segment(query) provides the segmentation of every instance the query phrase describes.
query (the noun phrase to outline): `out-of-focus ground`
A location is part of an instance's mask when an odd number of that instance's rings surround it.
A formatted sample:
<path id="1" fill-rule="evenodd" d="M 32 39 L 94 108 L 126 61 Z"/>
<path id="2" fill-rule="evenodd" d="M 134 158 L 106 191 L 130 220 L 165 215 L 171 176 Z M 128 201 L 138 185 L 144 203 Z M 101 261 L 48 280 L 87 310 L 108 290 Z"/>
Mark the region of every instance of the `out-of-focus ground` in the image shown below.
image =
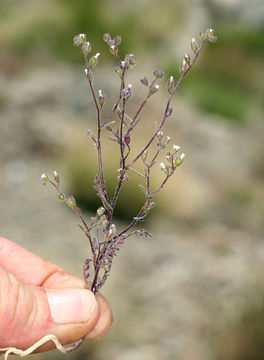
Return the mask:
<path id="1" fill-rule="evenodd" d="M 86 206 L 94 198 L 91 180 L 94 173 L 95 152 L 85 134 L 86 129 L 94 126 L 95 116 L 88 87 L 84 79 L 81 52 L 72 46 L 73 35 L 85 31 L 92 43 L 94 53 L 101 52 L 100 62 L 95 71 L 95 88 L 105 91 L 108 105 L 115 102 L 119 81 L 113 74 L 113 59 L 109 56 L 107 47 L 101 39 L 105 32 L 123 35 L 122 54 L 134 52 L 138 66 L 128 77 L 133 86 L 134 96 L 129 109 L 133 113 L 145 90 L 138 80 L 142 76 L 151 77 L 153 68 L 164 69 L 167 78 L 171 73 L 178 77 L 178 65 L 184 53 L 189 52 L 190 39 L 206 28 L 213 26 L 219 39 L 217 44 L 208 44 L 197 65 L 180 88 L 173 102 L 174 111 L 164 132 L 180 145 L 187 156 L 184 164 L 157 199 L 155 212 L 143 226 L 153 233 L 153 239 L 130 238 L 116 257 L 111 276 L 102 291 L 112 304 L 114 320 L 111 330 L 103 339 L 85 344 L 80 350 L 67 356 L 78 359 L 153 360 L 195 359 L 258 360 L 263 358 L 264 328 L 264 140 L 263 106 L 264 90 L 264 57 L 263 26 L 264 10 L 262 1 L 193 1 L 188 4 L 182 1 L 122 1 L 104 1 L 89 5 L 84 1 L 36 1 L 0 0 L 0 145 L 0 234 L 80 276 L 82 263 L 89 251 L 87 242 L 76 226 L 77 220 L 68 208 L 58 203 L 52 189 L 41 186 L 40 175 L 44 171 L 50 174 L 55 168 L 62 176 L 65 189 L 73 192 Z M 154 96 L 143 114 L 144 120 L 137 134 L 136 149 L 144 142 L 144 133 L 153 130 L 167 99 L 164 80 L 160 92 Z M 130 191 L 132 195 L 121 202 L 120 213 L 130 216 L 131 202 L 139 204 L 138 190 Z M 111 154 L 116 144 L 107 143 L 106 174 L 118 168 Z M 55 351 L 36 357 L 52 359 L 65 357 Z M 157 184 L 162 175 L 158 168 L 153 181 Z M 122 228 L 128 219 L 117 219 L 117 226 Z M 108 184 L 112 182 L 110 174 Z"/>

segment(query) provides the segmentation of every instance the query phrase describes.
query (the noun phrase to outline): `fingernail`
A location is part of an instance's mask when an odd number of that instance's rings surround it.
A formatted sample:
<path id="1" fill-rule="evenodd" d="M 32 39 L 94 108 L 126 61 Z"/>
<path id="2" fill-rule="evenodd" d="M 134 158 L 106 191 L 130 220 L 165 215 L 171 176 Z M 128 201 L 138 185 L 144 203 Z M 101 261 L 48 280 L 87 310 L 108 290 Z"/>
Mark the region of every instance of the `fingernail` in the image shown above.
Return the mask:
<path id="1" fill-rule="evenodd" d="M 94 295 L 91 291 L 84 289 L 61 289 L 53 290 L 47 289 L 46 294 L 50 309 L 50 313 L 55 323 L 65 324 L 68 323 L 84 322 L 88 320 L 94 311 L 96 306 L 96 300 Z"/>

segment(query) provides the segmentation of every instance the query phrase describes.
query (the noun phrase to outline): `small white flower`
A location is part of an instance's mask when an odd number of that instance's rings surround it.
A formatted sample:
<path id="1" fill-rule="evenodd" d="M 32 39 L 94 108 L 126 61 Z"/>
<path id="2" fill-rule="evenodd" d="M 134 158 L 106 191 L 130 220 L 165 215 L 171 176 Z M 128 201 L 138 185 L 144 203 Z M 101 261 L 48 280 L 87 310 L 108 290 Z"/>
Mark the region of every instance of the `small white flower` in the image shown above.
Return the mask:
<path id="1" fill-rule="evenodd" d="M 41 180 L 45 182 L 49 181 L 49 178 L 48 177 L 44 172 L 41 176 Z"/>
<path id="2" fill-rule="evenodd" d="M 164 163 L 162 162 L 160 163 L 160 167 L 162 170 L 166 169 L 166 167 Z"/>
<path id="3" fill-rule="evenodd" d="M 180 160 L 183 161 L 186 155 L 183 153 L 180 155 Z"/>
<path id="4" fill-rule="evenodd" d="M 175 154 L 179 151 L 180 147 L 181 146 L 177 145 L 173 144 L 172 153 Z"/>

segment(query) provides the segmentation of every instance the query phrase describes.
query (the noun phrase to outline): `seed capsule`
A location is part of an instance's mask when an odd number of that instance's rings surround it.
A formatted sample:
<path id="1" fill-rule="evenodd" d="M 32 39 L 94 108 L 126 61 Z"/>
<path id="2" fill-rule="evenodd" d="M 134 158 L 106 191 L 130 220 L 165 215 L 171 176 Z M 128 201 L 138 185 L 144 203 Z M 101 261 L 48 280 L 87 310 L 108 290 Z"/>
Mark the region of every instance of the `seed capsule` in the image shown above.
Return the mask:
<path id="1" fill-rule="evenodd" d="M 97 214 L 98 216 L 102 216 L 104 214 L 105 210 L 105 208 L 103 207 L 101 207 L 97 209 Z"/>
<path id="2" fill-rule="evenodd" d="M 92 68 L 96 66 L 98 62 L 98 58 L 100 55 L 100 53 L 97 53 L 96 55 L 89 59 L 89 67 Z"/>
<path id="3" fill-rule="evenodd" d="M 76 206 L 76 202 L 73 196 L 69 196 L 66 200 L 66 204 L 70 207 L 73 208 Z"/>
<path id="4" fill-rule="evenodd" d="M 61 193 L 58 195 L 58 200 L 62 202 L 65 201 L 66 197 L 65 194 Z"/>
<path id="5" fill-rule="evenodd" d="M 191 48 L 194 53 L 196 53 L 198 48 L 198 45 L 195 39 L 196 38 L 192 38 L 191 43 Z"/>

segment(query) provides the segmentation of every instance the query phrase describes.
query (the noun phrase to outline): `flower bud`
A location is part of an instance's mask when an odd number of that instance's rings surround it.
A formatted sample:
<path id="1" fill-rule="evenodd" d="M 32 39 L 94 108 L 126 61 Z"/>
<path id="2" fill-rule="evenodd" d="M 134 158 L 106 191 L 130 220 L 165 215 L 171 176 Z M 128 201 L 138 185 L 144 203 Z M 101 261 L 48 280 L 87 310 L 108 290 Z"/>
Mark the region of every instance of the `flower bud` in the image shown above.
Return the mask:
<path id="1" fill-rule="evenodd" d="M 206 38 L 206 34 L 202 32 L 200 32 L 199 35 L 200 38 L 203 42 Z"/>
<path id="2" fill-rule="evenodd" d="M 166 158 L 169 164 L 172 164 L 173 159 L 173 155 L 170 153 L 166 156 Z"/>
<path id="3" fill-rule="evenodd" d="M 121 78 L 123 74 L 123 70 L 118 66 L 119 67 L 115 67 L 114 71 L 116 75 L 120 78 Z"/>
<path id="4" fill-rule="evenodd" d="M 89 67 L 92 68 L 96 66 L 98 62 L 98 58 L 100 55 L 100 53 L 97 53 L 96 55 L 89 59 Z"/>
<path id="5" fill-rule="evenodd" d="M 179 151 L 180 147 L 181 146 L 173 144 L 172 150 L 172 154 L 175 154 Z"/>
<path id="6" fill-rule="evenodd" d="M 157 79 L 162 79 L 164 76 L 164 72 L 161 71 L 157 69 L 154 69 L 153 74 Z"/>
<path id="7" fill-rule="evenodd" d="M 48 176 L 44 173 L 41 175 L 41 179 L 43 183 L 43 185 L 47 185 L 46 184 L 49 180 Z"/>
<path id="8" fill-rule="evenodd" d="M 216 36 L 212 36 L 207 39 L 212 43 L 215 43 L 217 41 L 217 37 Z"/>
<path id="9" fill-rule="evenodd" d="M 73 196 L 69 196 L 66 200 L 66 203 L 69 207 L 74 208 L 75 208 L 76 204 L 76 202 Z"/>
<path id="10" fill-rule="evenodd" d="M 128 64 L 132 61 L 134 60 L 134 54 L 127 54 L 125 57 L 125 62 Z"/>
<path id="11" fill-rule="evenodd" d="M 169 76 L 171 77 L 168 79 L 167 85 L 167 89 L 170 94 L 172 92 L 170 91 L 174 88 L 174 84 L 175 85 L 173 76 Z"/>
<path id="12" fill-rule="evenodd" d="M 164 135 L 162 131 L 158 131 L 157 136 L 158 141 L 161 141 L 163 139 L 163 135 Z"/>
<path id="13" fill-rule="evenodd" d="M 143 85 L 148 86 L 148 81 L 147 77 L 142 77 L 140 80 L 140 81 Z"/>
<path id="14" fill-rule="evenodd" d="M 131 139 L 129 134 L 125 134 L 124 137 L 124 141 L 127 146 L 129 145 Z"/>
<path id="15" fill-rule="evenodd" d="M 150 96 L 156 93 L 159 89 L 159 85 L 155 85 L 150 88 L 150 93 L 149 91 L 150 95 Z"/>
<path id="16" fill-rule="evenodd" d="M 195 38 L 192 38 L 191 43 L 191 49 L 195 54 L 197 52 L 198 46 L 197 42 L 196 42 Z"/>
<path id="17" fill-rule="evenodd" d="M 60 182 L 60 177 L 56 171 L 55 172 L 54 170 L 53 175 L 55 182 L 59 184 Z"/>
<path id="18" fill-rule="evenodd" d="M 127 64 L 128 68 L 133 69 L 136 65 L 135 59 L 134 58 L 134 54 L 127 54 L 125 57 L 125 63 Z"/>
<path id="19" fill-rule="evenodd" d="M 109 33 L 107 33 L 103 35 L 103 40 L 108 43 L 109 41 L 110 39 L 111 41 L 111 37 Z"/>
<path id="20" fill-rule="evenodd" d="M 116 233 L 116 228 L 115 224 L 113 224 L 110 226 L 109 235 L 115 235 Z"/>
<path id="21" fill-rule="evenodd" d="M 178 157 L 176 158 L 175 163 L 175 167 L 176 167 L 180 166 L 183 162 L 185 157 L 185 154 L 183 153 Z"/>
<path id="22" fill-rule="evenodd" d="M 122 98 L 125 98 L 125 100 L 129 100 L 131 98 L 132 94 L 132 86 L 130 83 L 127 88 L 123 89 L 121 95 Z"/>
<path id="23" fill-rule="evenodd" d="M 142 153 L 141 157 L 143 161 L 146 161 L 148 155 L 148 151 L 146 150 Z"/>
<path id="24" fill-rule="evenodd" d="M 136 63 L 135 60 L 131 60 L 133 61 L 130 61 L 129 65 L 129 69 L 134 69 L 136 67 Z"/>
<path id="25" fill-rule="evenodd" d="M 101 221 L 101 226 L 104 228 L 108 227 L 107 226 L 107 220 L 105 219 Z"/>
<path id="26" fill-rule="evenodd" d="M 85 67 L 84 71 L 86 76 L 86 80 L 89 82 L 93 83 L 93 75 L 91 71 L 86 69 Z"/>
<path id="27" fill-rule="evenodd" d="M 102 108 L 105 102 L 105 97 L 106 96 L 102 95 L 102 91 L 100 89 L 98 92 L 99 94 L 98 101 L 101 108 Z"/>
<path id="28" fill-rule="evenodd" d="M 62 202 L 65 201 L 66 197 L 65 194 L 61 193 L 59 193 L 58 198 L 58 200 Z"/>
<path id="29" fill-rule="evenodd" d="M 163 172 L 167 175 L 170 175 L 172 172 L 172 168 L 170 164 L 165 165 L 163 162 L 161 164 L 160 162 L 160 167 Z"/>
<path id="30" fill-rule="evenodd" d="M 122 39 L 121 36 L 117 35 L 114 39 L 114 41 L 115 45 L 119 45 L 120 44 Z"/>
<path id="31" fill-rule="evenodd" d="M 184 57 L 185 62 L 189 65 L 190 65 L 191 59 L 189 55 L 187 54 L 185 54 Z"/>
<path id="32" fill-rule="evenodd" d="M 86 55 L 91 51 L 91 46 L 90 42 L 84 42 L 82 46 L 83 53 Z"/>
<path id="33" fill-rule="evenodd" d="M 165 115 L 167 116 L 165 117 L 169 117 L 172 113 L 173 109 L 169 107 L 167 110 Z"/>
<path id="34" fill-rule="evenodd" d="M 165 147 L 169 144 L 170 140 L 170 136 L 166 136 L 163 141 L 163 145 L 162 143 L 163 147 Z"/>
<path id="35" fill-rule="evenodd" d="M 179 70 L 181 74 L 185 73 L 189 66 L 184 59 L 180 64 L 179 69 Z"/>
<path id="36" fill-rule="evenodd" d="M 214 30 L 211 28 L 210 28 L 206 30 L 206 34 L 209 38 L 210 37 L 214 35 Z"/>
<path id="37" fill-rule="evenodd" d="M 97 215 L 101 217 L 104 213 L 105 212 L 105 208 L 103 207 L 101 207 L 97 209 Z"/>

